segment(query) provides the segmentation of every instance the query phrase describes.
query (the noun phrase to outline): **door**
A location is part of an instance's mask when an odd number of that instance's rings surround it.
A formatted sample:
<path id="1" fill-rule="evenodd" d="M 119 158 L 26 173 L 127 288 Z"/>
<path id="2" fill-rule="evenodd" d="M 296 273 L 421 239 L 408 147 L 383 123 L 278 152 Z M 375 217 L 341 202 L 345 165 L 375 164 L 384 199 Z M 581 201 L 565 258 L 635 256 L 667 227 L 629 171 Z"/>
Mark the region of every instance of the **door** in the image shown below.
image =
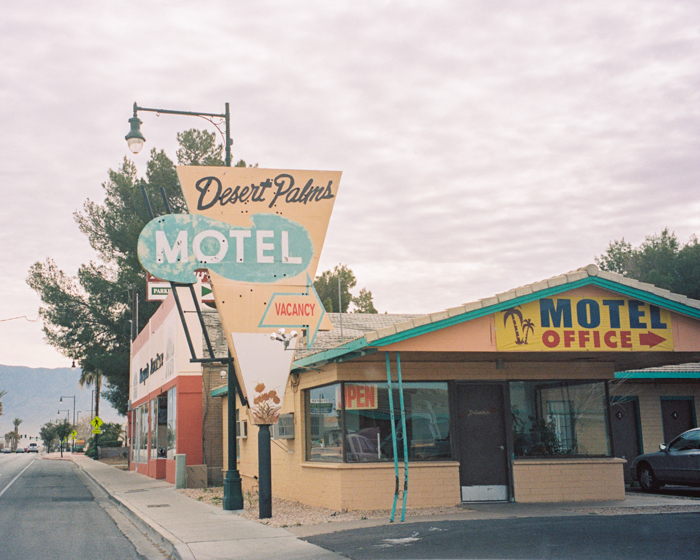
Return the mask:
<path id="1" fill-rule="evenodd" d="M 627 460 L 629 464 L 634 458 L 643 453 L 640 438 L 638 402 L 636 397 L 615 398 L 611 397 L 611 419 L 615 456 Z M 624 476 L 626 485 L 631 483 L 631 477 L 628 468 L 624 468 Z"/>
<path id="2" fill-rule="evenodd" d="M 507 458 L 504 387 L 500 384 L 465 384 L 456 386 L 456 399 L 461 492 L 463 502 L 484 501 L 506 501 L 509 497 L 509 467 Z"/>
<path id="3" fill-rule="evenodd" d="M 664 442 L 668 444 L 676 437 L 682 433 L 695 427 L 694 401 L 692 397 L 661 397 L 661 407 L 664 438 Z"/>

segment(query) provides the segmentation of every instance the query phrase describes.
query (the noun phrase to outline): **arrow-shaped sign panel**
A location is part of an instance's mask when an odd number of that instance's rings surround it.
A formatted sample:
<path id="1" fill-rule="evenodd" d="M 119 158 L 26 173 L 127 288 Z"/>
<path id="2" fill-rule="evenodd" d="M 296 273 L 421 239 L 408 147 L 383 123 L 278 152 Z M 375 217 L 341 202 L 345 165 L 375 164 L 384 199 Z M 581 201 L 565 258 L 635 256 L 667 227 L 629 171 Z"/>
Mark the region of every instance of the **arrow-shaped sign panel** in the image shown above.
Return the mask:
<path id="1" fill-rule="evenodd" d="M 307 293 L 277 293 L 273 294 L 258 326 L 261 328 L 266 327 L 274 328 L 279 327 L 287 327 L 308 328 L 308 344 L 312 346 L 317 333 L 326 313 L 321 301 L 309 279 L 307 286 Z"/>

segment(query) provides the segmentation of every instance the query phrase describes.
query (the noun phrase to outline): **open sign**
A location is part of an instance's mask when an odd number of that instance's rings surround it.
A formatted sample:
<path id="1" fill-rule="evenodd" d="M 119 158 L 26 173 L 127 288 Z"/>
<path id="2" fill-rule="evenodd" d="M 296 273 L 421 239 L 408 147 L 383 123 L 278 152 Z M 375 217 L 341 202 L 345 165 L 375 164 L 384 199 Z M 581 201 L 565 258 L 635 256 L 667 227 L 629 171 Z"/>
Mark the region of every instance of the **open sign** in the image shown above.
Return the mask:
<path id="1" fill-rule="evenodd" d="M 345 384 L 345 406 L 346 410 L 368 409 L 378 409 L 378 390 L 377 386 L 373 384 L 365 385 Z"/>

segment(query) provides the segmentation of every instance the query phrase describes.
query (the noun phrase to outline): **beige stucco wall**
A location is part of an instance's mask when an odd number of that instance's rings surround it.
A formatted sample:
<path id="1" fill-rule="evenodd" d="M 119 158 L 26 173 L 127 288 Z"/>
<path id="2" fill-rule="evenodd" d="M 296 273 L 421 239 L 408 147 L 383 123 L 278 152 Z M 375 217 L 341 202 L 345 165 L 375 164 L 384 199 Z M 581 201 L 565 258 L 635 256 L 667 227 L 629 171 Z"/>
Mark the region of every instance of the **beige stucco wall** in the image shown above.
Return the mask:
<path id="1" fill-rule="evenodd" d="M 546 460 L 516 460 L 513 464 L 513 470 L 515 501 L 523 503 L 535 502 L 591 501 L 598 500 L 624 500 L 625 494 L 623 468 L 626 463 L 623 459 L 550 459 Z"/>

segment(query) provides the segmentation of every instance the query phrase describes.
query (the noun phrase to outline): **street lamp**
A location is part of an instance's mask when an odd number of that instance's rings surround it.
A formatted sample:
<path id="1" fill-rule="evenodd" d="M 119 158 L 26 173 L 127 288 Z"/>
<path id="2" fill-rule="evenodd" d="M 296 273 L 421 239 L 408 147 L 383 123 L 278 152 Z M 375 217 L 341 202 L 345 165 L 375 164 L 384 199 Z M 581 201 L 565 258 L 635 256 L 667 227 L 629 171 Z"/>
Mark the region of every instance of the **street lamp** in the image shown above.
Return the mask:
<path id="1" fill-rule="evenodd" d="M 74 396 L 61 396 L 60 401 L 58 402 L 63 402 L 63 398 L 72 398 L 73 400 L 73 426 L 75 427 L 76 423 L 75 410 L 76 397 Z M 72 453 L 73 451 L 74 453 L 74 448 L 75 444 L 73 439 Z"/>
<path id="2" fill-rule="evenodd" d="M 235 405 L 236 401 L 236 383 L 234 370 L 232 366 L 232 359 L 229 352 L 228 363 L 228 468 L 224 475 L 224 487 L 223 510 L 242 510 L 244 507 L 242 489 L 242 482 L 237 466 Z M 217 130 L 224 140 L 225 150 L 225 165 L 231 168 L 231 149 L 233 142 L 230 135 L 230 115 L 229 102 L 225 103 L 225 110 L 224 114 L 168 110 L 139 107 L 135 101 L 133 108 L 133 117 L 129 119 L 131 129 L 125 137 L 131 151 L 135 154 L 142 149 L 145 138 L 140 130 L 141 121 L 138 117 L 138 111 L 154 112 L 158 114 L 169 114 L 200 117 L 210 122 Z M 224 120 L 225 130 L 221 130 L 221 122 L 214 122 L 213 118 Z"/>
<path id="3" fill-rule="evenodd" d="M 212 113 L 169 110 L 139 107 L 135 101 L 133 108 L 133 117 L 129 119 L 130 126 L 130 130 L 125 138 L 132 153 L 136 154 L 140 152 L 146 139 L 141 132 L 140 127 L 142 122 L 138 117 L 138 111 L 154 112 L 158 114 L 169 114 L 200 117 L 210 122 L 219 132 L 224 140 L 225 148 L 225 166 L 231 167 L 231 147 L 233 142 L 230 136 L 230 117 L 229 102 L 225 103 L 225 110 L 224 114 Z M 215 122 L 212 118 L 224 119 L 225 131 L 220 129 L 221 122 Z"/>

